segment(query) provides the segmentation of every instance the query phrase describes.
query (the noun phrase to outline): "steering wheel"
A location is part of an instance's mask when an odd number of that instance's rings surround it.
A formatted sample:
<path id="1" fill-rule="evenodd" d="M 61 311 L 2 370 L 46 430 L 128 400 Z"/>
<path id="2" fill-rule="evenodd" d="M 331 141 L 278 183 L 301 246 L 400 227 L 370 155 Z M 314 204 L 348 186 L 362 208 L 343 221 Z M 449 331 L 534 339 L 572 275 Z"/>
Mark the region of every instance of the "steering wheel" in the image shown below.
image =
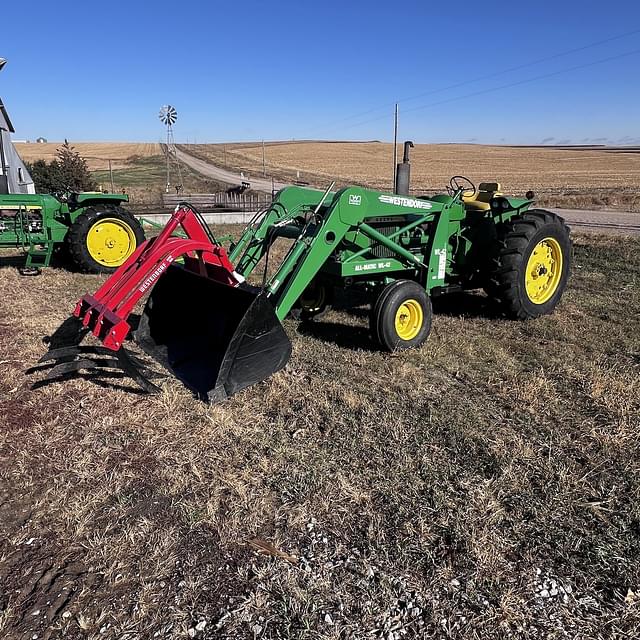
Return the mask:
<path id="1" fill-rule="evenodd" d="M 449 185 L 447 188 L 448 193 L 452 196 L 461 191 L 462 196 L 473 197 L 477 193 L 477 189 L 474 183 L 466 177 L 462 176 L 453 176 L 450 180 Z"/>

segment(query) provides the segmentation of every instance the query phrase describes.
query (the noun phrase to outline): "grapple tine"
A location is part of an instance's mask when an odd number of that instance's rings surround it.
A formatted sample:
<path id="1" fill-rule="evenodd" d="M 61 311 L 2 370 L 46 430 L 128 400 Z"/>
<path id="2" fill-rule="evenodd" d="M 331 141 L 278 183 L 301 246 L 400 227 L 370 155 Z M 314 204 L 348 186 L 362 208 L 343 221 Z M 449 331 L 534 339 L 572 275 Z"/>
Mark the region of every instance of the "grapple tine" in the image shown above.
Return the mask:
<path id="1" fill-rule="evenodd" d="M 89 358 L 82 358 L 56 364 L 47 374 L 43 379 L 47 381 L 55 381 L 65 376 L 85 370 L 96 372 L 100 370 L 120 370 L 124 374 L 133 379 L 143 391 L 150 394 L 157 393 L 160 391 L 159 387 L 151 382 L 131 359 L 129 355 L 120 350 L 117 354 L 117 358 L 109 359 L 93 360 Z"/>
<path id="2" fill-rule="evenodd" d="M 55 349 L 51 349 L 38 359 L 37 363 L 43 363 L 64 358 L 71 357 L 75 357 L 81 353 L 81 348 L 78 346 L 69 346 Z"/>
<path id="3" fill-rule="evenodd" d="M 94 361 L 87 359 L 81 359 L 60 363 L 56 365 L 50 370 L 45 378 L 47 380 L 51 380 L 85 369 L 110 368 L 118 368 L 117 363 L 116 366 L 109 366 L 107 363 L 103 364 L 99 364 Z"/>
<path id="4" fill-rule="evenodd" d="M 38 361 L 38 364 L 69 357 L 75 357 L 81 355 L 88 354 L 100 356 L 109 356 L 113 358 L 117 358 L 117 353 L 112 350 L 105 347 L 88 345 L 77 345 L 52 349 L 45 353 Z M 138 358 L 129 353 L 129 359 L 138 366 L 146 368 L 148 365 Z"/>
<path id="5" fill-rule="evenodd" d="M 66 347 L 77 347 L 87 334 L 89 329 L 84 328 L 80 322 L 76 317 L 72 316 L 64 321 L 56 330 L 52 335 L 44 340 L 50 346 L 50 350 Z"/>
<path id="6" fill-rule="evenodd" d="M 118 360 L 121 368 L 126 373 L 145 391 L 150 394 L 155 394 L 160 392 L 160 388 L 143 375 L 141 369 L 135 364 L 134 359 L 123 347 L 117 353 Z"/>
<path id="7" fill-rule="evenodd" d="M 89 334 L 90 329 L 83 327 L 80 318 L 73 317 L 66 319 L 48 340 L 51 347 L 38 361 L 37 365 L 27 370 L 27 374 L 47 372 L 41 381 L 34 384 L 34 389 L 46 382 L 54 382 L 75 373 L 85 370 L 99 376 L 101 372 L 106 376 L 108 371 L 119 371 L 124 375 L 130 377 L 145 393 L 157 393 L 160 389 L 148 379 L 150 375 L 159 376 L 146 362 L 121 348 L 117 351 L 100 345 L 84 345 L 78 344 Z"/>
<path id="8" fill-rule="evenodd" d="M 82 363 L 81 368 L 93 368 L 97 369 L 102 368 L 108 369 L 119 368 L 118 361 L 114 358 L 105 358 L 101 357 L 97 358 L 84 358 L 80 357 L 77 359 L 64 359 L 50 360 L 46 362 L 38 364 L 27 371 L 27 373 L 31 373 L 49 371 L 59 365 L 70 363 Z"/>

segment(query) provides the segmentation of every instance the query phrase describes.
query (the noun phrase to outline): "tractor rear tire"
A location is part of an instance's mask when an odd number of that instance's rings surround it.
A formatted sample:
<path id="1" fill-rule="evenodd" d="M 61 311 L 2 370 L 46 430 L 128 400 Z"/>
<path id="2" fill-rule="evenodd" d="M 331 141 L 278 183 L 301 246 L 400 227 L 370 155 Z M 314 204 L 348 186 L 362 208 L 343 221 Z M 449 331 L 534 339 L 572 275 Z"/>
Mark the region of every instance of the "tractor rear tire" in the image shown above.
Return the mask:
<path id="1" fill-rule="evenodd" d="M 92 273 L 112 273 L 126 260 L 145 239 L 144 232 L 138 220 L 130 213 L 121 207 L 112 206 L 86 207 L 86 209 L 76 219 L 67 233 L 66 242 L 69 254 L 77 267 L 82 271 Z"/>
<path id="2" fill-rule="evenodd" d="M 496 300 L 507 317 L 524 320 L 552 313 L 559 302 L 566 287 L 570 272 L 572 249 L 569 229 L 562 218 L 553 213 L 541 210 L 530 210 L 507 223 L 500 229 L 489 281 L 485 289 L 490 297 Z"/>
<path id="3" fill-rule="evenodd" d="M 385 350 L 394 351 L 420 347 L 425 342 L 431 330 L 432 318 L 432 307 L 430 298 L 424 288 L 415 282 L 408 280 L 399 280 L 385 286 L 373 307 L 370 322 L 372 335 Z"/>

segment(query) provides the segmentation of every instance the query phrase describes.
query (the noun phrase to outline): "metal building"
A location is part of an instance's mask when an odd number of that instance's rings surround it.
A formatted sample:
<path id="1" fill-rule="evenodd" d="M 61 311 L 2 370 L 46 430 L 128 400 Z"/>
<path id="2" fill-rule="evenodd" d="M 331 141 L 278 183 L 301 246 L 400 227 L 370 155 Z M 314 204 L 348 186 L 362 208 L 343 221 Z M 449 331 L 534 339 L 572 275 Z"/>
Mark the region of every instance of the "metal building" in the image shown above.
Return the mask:
<path id="1" fill-rule="evenodd" d="M 4 104 L 0 97 L 0 193 L 35 193 L 35 187 L 32 179 L 27 169 L 14 146 L 10 135 L 15 132 Z M 3 67 L 6 61 L 0 57 L 0 70 Z"/>

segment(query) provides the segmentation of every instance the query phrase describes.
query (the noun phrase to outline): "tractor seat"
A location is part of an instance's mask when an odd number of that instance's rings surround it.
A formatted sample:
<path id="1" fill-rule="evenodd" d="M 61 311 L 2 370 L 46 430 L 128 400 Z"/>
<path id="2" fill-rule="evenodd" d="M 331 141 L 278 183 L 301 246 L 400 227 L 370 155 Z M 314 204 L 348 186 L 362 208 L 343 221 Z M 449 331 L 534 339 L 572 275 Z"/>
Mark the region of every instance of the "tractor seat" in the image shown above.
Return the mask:
<path id="1" fill-rule="evenodd" d="M 485 211 L 490 209 L 490 199 L 496 195 L 502 195 L 500 183 L 490 183 L 486 182 L 479 184 L 477 192 L 472 196 L 463 196 L 463 201 L 467 210 Z"/>

